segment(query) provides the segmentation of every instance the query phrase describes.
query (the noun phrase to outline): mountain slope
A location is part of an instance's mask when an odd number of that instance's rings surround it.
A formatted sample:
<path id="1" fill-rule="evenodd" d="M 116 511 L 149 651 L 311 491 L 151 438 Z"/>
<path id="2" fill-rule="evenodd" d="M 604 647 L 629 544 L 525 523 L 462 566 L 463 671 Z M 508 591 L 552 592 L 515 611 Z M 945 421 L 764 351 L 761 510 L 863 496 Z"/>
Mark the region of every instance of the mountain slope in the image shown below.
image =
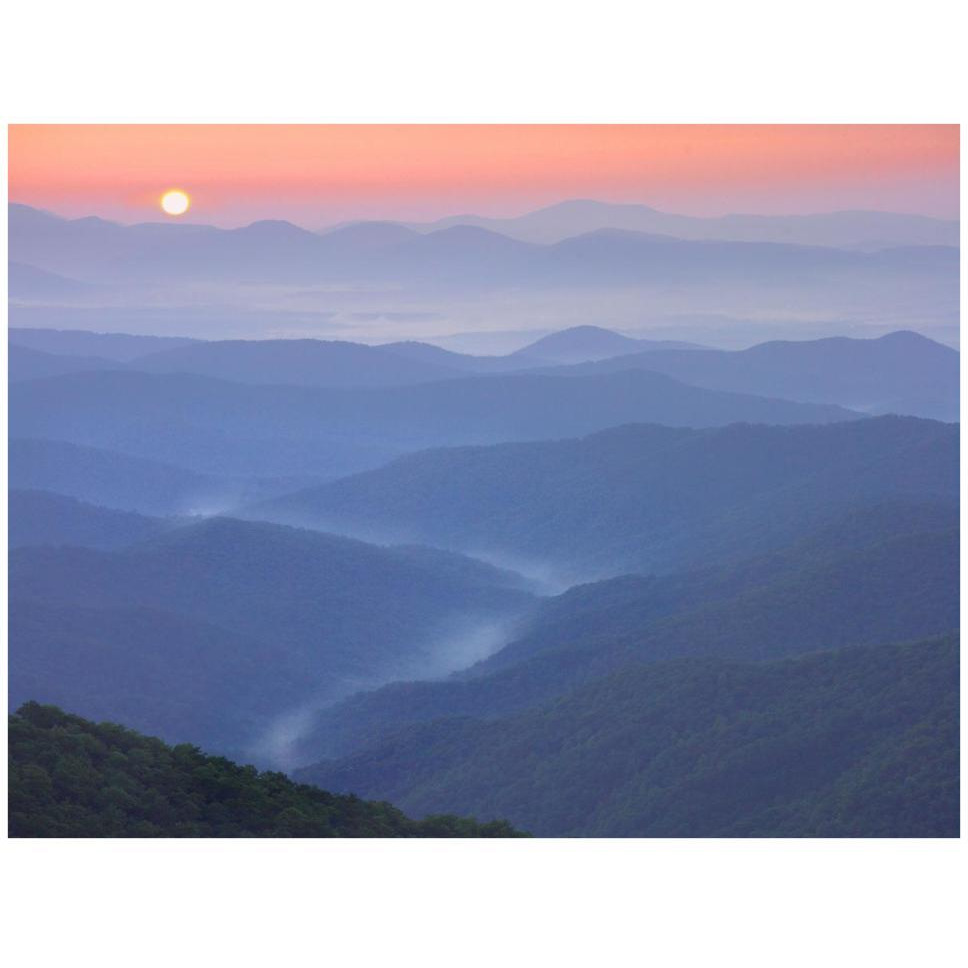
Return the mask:
<path id="1" fill-rule="evenodd" d="M 260 773 L 218 757 L 207 756 L 191 745 L 174 747 L 111 723 L 96 724 L 52 707 L 28 702 L 9 718 L 10 778 L 9 836 L 16 837 L 499 837 L 518 835 L 508 824 L 498 821 L 484 824 L 445 815 L 415 823 L 387 803 L 370 803 L 293 783 L 279 773 Z"/>
<path id="2" fill-rule="evenodd" d="M 106 358 L 54 354 L 21 346 L 11 342 L 8 353 L 8 373 L 10 382 L 49 377 L 78 372 L 119 369 L 121 364 Z"/>
<path id="3" fill-rule="evenodd" d="M 50 299 L 54 300 L 67 299 L 90 294 L 93 287 L 72 279 L 24 263 L 8 262 L 8 295 L 10 299 Z"/>
<path id="4" fill-rule="evenodd" d="M 463 370 L 440 363 L 401 357 L 378 348 L 352 342 L 292 339 L 288 340 L 241 340 L 211 341 L 177 348 L 139 358 L 133 365 L 138 370 L 157 373 L 187 373 L 246 383 L 306 386 L 393 386 L 434 381 L 462 375 Z"/>
<path id="5" fill-rule="evenodd" d="M 406 451 L 455 443 L 481 443 L 574 436 L 633 421 L 647 420 L 679 426 L 720 426 L 731 422 L 814 423 L 851 419 L 854 414 L 841 408 L 788 402 L 689 387 L 658 373 L 627 372 L 580 378 L 512 374 L 479 376 L 394 388 L 352 389 L 245 385 L 191 375 L 113 372 L 76 374 L 15 384 L 10 391 L 10 424 L 12 436 L 53 438 L 165 461 L 221 476 L 335 476 L 378 465 Z"/>
<path id="6" fill-rule="evenodd" d="M 893 503 L 833 519 L 828 527 L 781 551 L 722 568 L 660 577 L 624 577 L 573 588 L 544 602 L 516 639 L 477 665 L 444 681 L 397 683 L 354 696 L 320 712 L 299 746 L 302 758 L 344 754 L 373 743 L 408 724 L 455 716 L 496 717 L 533 706 L 630 664 L 693 656 L 761 660 L 814 650 L 924 637 L 945 632 L 959 624 L 957 505 L 905 505 Z"/>
<path id="7" fill-rule="evenodd" d="M 740 351 L 698 349 L 645 352 L 553 371 L 581 376 L 637 368 L 663 373 L 688 384 L 712 389 L 759 394 L 817 403 L 832 403 L 871 413 L 901 413 L 951 421 L 959 419 L 960 395 L 960 359 L 957 351 L 913 332 L 896 332 L 874 339 L 831 338 L 811 341 L 781 341 L 765 343 Z"/>
<path id="8" fill-rule="evenodd" d="M 46 545 L 77 545 L 101 549 L 120 548 L 159 533 L 172 525 L 164 520 L 98 506 L 46 491 L 9 489 L 8 494 L 8 547 Z"/>
<path id="9" fill-rule="evenodd" d="M 163 350 L 191 344 L 198 341 L 188 338 L 164 336 L 146 336 L 121 333 L 107 333 L 84 330 L 68 330 L 41 328 L 13 327 L 8 330 L 9 344 L 54 354 L 73 356 L 93 356 L 121 363 L 130 362 L 138 357 Z"/>
<path id="10" fill-rule="evenodd" d="M 417 727 L 357 756 L 299 771 L 298 778 L 366 796 L 388 796 L 416 815 L 441 809 L 502 815 L 545 836 L 751 836 L 958 837 L 958 641 L 952 637 L 911 644 L 826 652 L 765 664 L 739 664 L 713 659 L 680 661 L 628 669 L 592 683 L 548 706 L 498 721 L 446 720 Z"/>
<path id="11" fill-rule="evenodd" d="M 399 341 L 378 345 L 381 350 L 403 358 L 436 364 L 470 373 L 491 373 L 510 372 L 543 365 L 549 360 L 539 357 L 531 357 L 520 351 L 506 355 L 474 355 L 452 351 L 433 344 L 416 341 Z"/>
<path id="12" fill-rule="evenodd" d="M 152 459 L 131 456 L 110 450 L 81 446 L 61 440 L 27 439 L 14 438 L 9 441 L 9 487 L 17 489 L 50 491 L 101 506 L 155 515 L 202 513 L 289 490 L 298 485 L 297 481 L 243 480 L 204 475 Z"/>
<path id="13" fill-rule="evenodd" d="M 823 426 L 777 427 L 738 425 L 704 430 L 645 425 L 621 427 L 575 440 L 434 450 L 406 457 L 381 468 L 268 502 L 248 512 L 253 516 L 374 538 L 418 541 L 510 563 L 518 570 L 546 571 L 567 583 L 631 571 L 664 571 L 741 557 L 782 544 L 837 509 L 861 501 L 915 495 L 956 499 L 958 492 L 958 430 L 955 426 L 907 418 L 884 417 Z"/>
<path id="14" fill-rule="evenodd" d="M 207 678 L 192 672 L 195 663 L 172 659 L 166 676 L 141 676 L 144 649 L 152 662 L 192 646 L 174 637 L 130 633 L 131 609 L 166 614 L 169 621 L 214 627 L 237 655 L 229 664 L 248 685 L 235 691 L 262 697 L 258 703 L 239 698 L 233 720 L 267 710 L 281 720 L 307 703 L 320 703 L 390 678 L 439 675 L 472 663 L 501 643 L 498 635 L 532 608 L 533 597 L 519 589 L 519 579 L 491 567 L 420 549 L 379 548 L 351 540 L 270 525 L 213 519 L 171 531 L 122 551 L 106 552 L 80 548 L 20 548 L 10 554 L 10 597 L 15 606 L 44 607 L 43 620 L 16 626 L 10 644 L 12 693 L 20 697 L 54 698 L 88 713 L 85 697 L 94 688 L 98 702 L 117 703 L 129 696 L 129 687 L 151 696 L 151 703 L 173 717 L 182 705 L 219 709 L 223 694 L 216 652 L 207 646 L 197 661 L 214 663 Z M 262 756 L 270 761 L 285 755 L 285 738 L 269 734 L 263 716 L 260 727 L 219 738 L 237 748 L 255 749 L 263 745 Z M 58 669 L 78 661 L 88 672 L 64 679 Z M 79 625 L 102 631 L 79 643 L 74 634 Z M 81 624 L 78 608 L 98 613 Z"/>
<path id="15" fill-rule="evenodd" d="M 11 709 L 33 697 L 75 709 L 86 717 L 123 722 L 171 742 L 194 742 L 223 753 L 249 757 L 262 753 L 256 746 L 282 711 L 287 710 L 304 694 L 304 667 L 290 658 L 286 651 L 243 632 L 229 631 L 214 624 L 163 608 L 121 603 L 113 607 L 49 603 L 13 598 L 10 604 L 9 692 Z"/>

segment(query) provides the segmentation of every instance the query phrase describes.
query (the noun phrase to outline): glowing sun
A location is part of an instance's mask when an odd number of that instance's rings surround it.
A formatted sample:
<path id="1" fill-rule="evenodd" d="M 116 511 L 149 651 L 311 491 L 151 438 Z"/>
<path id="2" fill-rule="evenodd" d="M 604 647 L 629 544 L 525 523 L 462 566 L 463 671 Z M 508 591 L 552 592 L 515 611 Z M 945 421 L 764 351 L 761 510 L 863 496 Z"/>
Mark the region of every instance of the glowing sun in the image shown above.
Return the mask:
<path id="1" fill-rule="evenodd" d="M 161 196 L 160 205 L 164 212 L 169 215 L 176 216 L 184 214 L 189 208 L 191 203 L 190 198 L 186 192 L 178 189 L 173 189 L 166 192 Z"/>

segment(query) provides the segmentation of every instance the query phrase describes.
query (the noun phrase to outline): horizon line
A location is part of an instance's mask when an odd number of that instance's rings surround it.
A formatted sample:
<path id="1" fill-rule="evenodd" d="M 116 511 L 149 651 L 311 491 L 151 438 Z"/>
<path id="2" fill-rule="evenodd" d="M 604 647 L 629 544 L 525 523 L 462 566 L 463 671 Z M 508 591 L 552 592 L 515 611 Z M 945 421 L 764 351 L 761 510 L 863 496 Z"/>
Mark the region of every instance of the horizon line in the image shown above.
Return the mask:
<path id="1" fill-rule="evenodd" d="M 314 234 L 323 234 L 359 224 L 391 224 L 407 227 L 416 225 L 429 226 L 456 219 L 479 219 L 491 221 L 511 221 L 571 203 L 585 203 L 620 208 L 644 208 L 658 214 L 688 219 L 699 222 L 712 222 L 733 218 L 755 218 L 767 220 L 807 218 L 851 214 L 872 214 L 919 218 L 942 223 L 960 224 L 960 216 L 954 218 L 928 214 L 918 211 L 904 211 L 896 209 L 850 208 L 827 209 L 808 212 L 764 213 L 749 211 L 734 211 L 716 215 L 688 215 L 666 209 L 657 208 L 644 202 L 616 202 L 590 198 L 571 197 L 533 208 L 528 208 L 515 214 L 499 216 L 462 212 L 428 220 L 412 220 L 388 218 L 368 218 L 346 219 L 314 227 L 285 218 L 265 218 L 228 225 L 210 221 L 202 222 L 179 216 L 154 220 L 123 221 L 104 217 L 95 213 L 75 216 L 64 215 L 53 209 L 10 198 L 7 206 L 20 206 L 69 222 L 95 218 L 108 223 L 125 227 L 144 225 L 190 225 L 230 231 L 268 222 L 284 223 Z"/>

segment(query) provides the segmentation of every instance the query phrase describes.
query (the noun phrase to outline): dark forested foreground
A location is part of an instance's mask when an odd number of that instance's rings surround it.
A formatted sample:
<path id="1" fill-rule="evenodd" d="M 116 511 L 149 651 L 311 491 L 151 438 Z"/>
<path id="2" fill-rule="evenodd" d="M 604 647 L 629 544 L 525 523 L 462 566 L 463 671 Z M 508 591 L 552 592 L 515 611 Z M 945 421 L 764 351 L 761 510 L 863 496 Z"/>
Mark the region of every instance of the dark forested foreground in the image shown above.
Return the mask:
<path id="1" fill-rule="evenodd" d="M 294 783 L 281 773 L 259 772 L 254 768 L 205 754 L 191 745 L 172 746 L 112 723 L 97 724 L 52 707 L 29 702 L 9 718 L 9 834 L 14 837 L 496 837 L 524 836 L 501 820 L 483 824 L 453 816 L 437 816 L 414 822 L 389 804 L 332 794 L 311 786 Z"/>

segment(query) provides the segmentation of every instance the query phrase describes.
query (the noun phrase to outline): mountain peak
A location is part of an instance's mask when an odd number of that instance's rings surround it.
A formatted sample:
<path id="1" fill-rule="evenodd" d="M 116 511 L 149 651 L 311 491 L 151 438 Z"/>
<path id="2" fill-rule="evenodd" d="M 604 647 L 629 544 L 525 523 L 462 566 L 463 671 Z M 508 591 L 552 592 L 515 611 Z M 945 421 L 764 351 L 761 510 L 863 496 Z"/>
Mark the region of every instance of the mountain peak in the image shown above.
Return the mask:
<path id="1" fill-rule="evenodd" d="M 576 326 L 547 335 L 517 351 L 515 355 L 524 355 L 559 363 L 571 363 L 602 359 L 634 351 L 642 348 L 637 340 L 596 325 L 587 324 Z"/>
<path id="2" fill-rule="evenodd" d="M 314 234 L 286 220 L 272 219 L 258 220 L 236 230 L 237 233 L 252 236 L 302 239 Z"/>
<path id="3" fill-rule="evenodd" d="M 32 224 L 38 224 L 67 221 L 64 218 L 46 210 L 41 209 L 21 203 L 12 202 L 8 204 L 8 217 L 11 223 L 16 222 L 21 225 Z"/>
<path id="4" fill-rule="evenodd" d="M 929 344 L 938 345 L 944 345 L 921 334 L 911 330 L 897 330 L 886 334 L 878 338 L 878 342 L 888 342 L 896 344 L 921 345 Z"/>
<path id="5" fill-rule="evenodd" d="M 329 242 L 339 241 L 360 245 L 382 246 L 405 242 L 418 237 L 419 233 L 398 223 L 390 221 L 362 221 L 341 225 L 320 235 Z"/>

